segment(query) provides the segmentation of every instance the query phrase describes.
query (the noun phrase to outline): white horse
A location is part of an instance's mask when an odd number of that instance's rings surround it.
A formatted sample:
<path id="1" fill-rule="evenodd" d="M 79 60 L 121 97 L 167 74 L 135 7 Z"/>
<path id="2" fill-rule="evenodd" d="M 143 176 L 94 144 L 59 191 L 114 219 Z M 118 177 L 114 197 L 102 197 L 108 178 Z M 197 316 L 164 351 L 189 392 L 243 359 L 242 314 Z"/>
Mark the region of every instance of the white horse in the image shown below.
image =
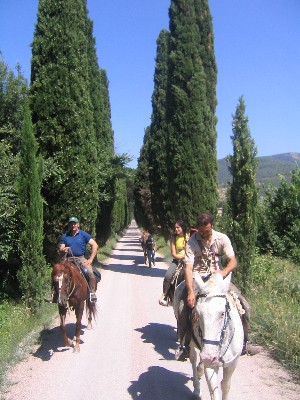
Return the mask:
<path id="1" fill-rule="evenodd" d="M 229 294 L 230 276 L 224 279 L 219 273 L 214 273 L 207 282 L 204 282 L 198 273 L 195 273 L 195 280 L 199 288 L 201 294 L 197 301 L 193 314 L 192 323 L 192 338 L 190 346 L 190 359 L 193 370 L 193 399 L 202 400 L 202 396 L 200 388 L 200 379 L 204 372 L 210 393 L 211 400 L 221 400 L 220 396 L 218 375 L 219 367 L 223 367 L 223 379 L 221 383 L 222 400 L 227 400 L 231 382 L 232 375 L 237 365 L 238 359 L 241 354 L 243 346 L 243 328 L 239 313 L 234 303 L 234 298 Z M 182 292 L 186 282 L 182 282 L 175 291 L 174 311 L 177 319 L 178 315 Z M 200 355 L 198 366 L 197 360 Z"/>

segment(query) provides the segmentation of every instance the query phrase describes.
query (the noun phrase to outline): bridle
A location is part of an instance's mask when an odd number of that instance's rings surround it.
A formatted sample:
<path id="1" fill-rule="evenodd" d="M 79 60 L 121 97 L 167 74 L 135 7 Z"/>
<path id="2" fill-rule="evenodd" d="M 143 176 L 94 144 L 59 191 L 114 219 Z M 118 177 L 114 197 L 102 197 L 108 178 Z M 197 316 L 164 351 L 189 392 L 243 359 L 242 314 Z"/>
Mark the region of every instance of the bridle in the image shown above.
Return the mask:
<path id="1" fill-rule="evenodd" d="M 225 335 L 226 330 L 231 319 L 230 314 L 230 305 L 226 295 L 220 295 L 209 296 L 208 298 L 213 298 L 217 297 L 219 298 L 223 298 L 226 300 L 225 304 L 224 321 L 219 340 L 214 340 L 208 339 L 203 337 L 203 334 L 199 323 L 198 328 L 200 340 L 200 344 L 194 333 L 194 330 L 192 330 L 192 336 L 194 341 L 196 345 L 201 352 L 202 348 L 201 344 L 209 344 L 217 346 L 219 346 L 220 351 L 221 350 L 223 343 Z M 219 361 L 224 362 L 223 356 L 225 355 L 233 338 L 235 329 L 234 329 L 230 339 L 222 355 L 219 357 Z M 208 296 L 205 294 L 201 294 L 200 293 L 199 298 L 205 298 Z"/>

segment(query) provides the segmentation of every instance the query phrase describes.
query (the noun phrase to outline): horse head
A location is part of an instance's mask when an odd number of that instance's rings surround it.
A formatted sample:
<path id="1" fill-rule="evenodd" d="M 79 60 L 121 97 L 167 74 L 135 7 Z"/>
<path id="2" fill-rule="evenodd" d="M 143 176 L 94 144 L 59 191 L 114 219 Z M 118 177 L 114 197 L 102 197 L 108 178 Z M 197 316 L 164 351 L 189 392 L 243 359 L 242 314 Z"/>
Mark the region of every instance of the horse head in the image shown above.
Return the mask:
<path id="1" fill-rule="evenodd" d="M 68 261 L 64 261 L 53 266 L 52 277 L 52 281 L 54 289 L 58 298 L 58 303 L 60 306 L 67 307 L 67 303 L 69 298 L 72 291 L 72 269 L 70 264 Z"/>
<path id="2" fill-rule="evenodd" d="M 198 317 L 194 327 L 200 340 L 201 353 L 200 356 L 205 367 L 212 367 L 215 365 L 222 365 L 229 353 L 229 349 L 234 333 L 234 328 L 232 322 L 232 308 L 227 295 L 230 283 L 230 275 L 223 280 L 222 274 L 216 273 L 206 282 L 203 282 L 200 276 L 195 278 L 200 290 L 200 297 L 196 305 L 196 309 Z"/>

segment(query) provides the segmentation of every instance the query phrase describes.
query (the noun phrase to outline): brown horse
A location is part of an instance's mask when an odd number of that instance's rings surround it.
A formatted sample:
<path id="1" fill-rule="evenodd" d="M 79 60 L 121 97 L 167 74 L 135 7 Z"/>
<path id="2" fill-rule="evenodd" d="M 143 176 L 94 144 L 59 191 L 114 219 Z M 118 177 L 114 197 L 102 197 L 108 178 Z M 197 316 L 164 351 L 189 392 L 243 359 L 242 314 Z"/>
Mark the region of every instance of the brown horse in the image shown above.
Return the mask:
<path id="1" fill-rule="evenodd" d="M 77 354 L 80 350 L 79 343 L 80 345 L 80 340 L 81 322 L 86 301 L 88 321 L 87 329 L 91 329 L 92 325 L 92 318 L 96 318 L 96 304 L 90 301 L 88 284 L 79 267 L 72 262 L 65 260 L 53 265 L 52 275 L 51 273 L 53 287 L 58 300 L 57 300 L 60 318 L 60 325 L 65 345 L 70 346 L 72 345 L 72 341 L 67 337 L 66 328 L 66 315 L 69 308 L 74 309 L 76 317 L 75 342 L 73 352 Z"/>

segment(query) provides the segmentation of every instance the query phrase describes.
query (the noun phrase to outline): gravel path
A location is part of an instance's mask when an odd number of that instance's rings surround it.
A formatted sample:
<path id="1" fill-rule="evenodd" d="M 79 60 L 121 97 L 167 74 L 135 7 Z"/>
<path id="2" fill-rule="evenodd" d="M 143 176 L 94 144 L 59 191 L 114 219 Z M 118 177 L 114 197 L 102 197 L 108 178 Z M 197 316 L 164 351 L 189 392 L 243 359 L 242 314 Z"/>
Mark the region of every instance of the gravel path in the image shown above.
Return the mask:
<path id="1" fill-rule="evenodd" d="M 98 289 L 98 318 L 93 330 L 85 330 L 86 319 L 83 320 L 82 342 L 80 354 L 73 354 L 71 349 L 64 347 L 59 329 L 59 322 L 56 318 L 52 327 L 43 333 L 42 343 L 34 348 L 29 356 L 8 374 L 10 385 L 2 396 L 2 400 L 128 400 L 132 399 L 147 400 L 178 400 L 189 399 L 192 393 L 191 368 L 189 361 L 181 362 L 174 361 L 174 351 L 177 346 L 176 342 L 175 319 L 172 308 L 159 306 L 158 301 L 161 294 L 163 277 L 167 266 L 158 254 L 156 266 L 150 269 L 143 264 L 142 252 L 138 239 L 140 234 L 134 222 L 117 245 L 110 259 L 106 260 L 105 265 L 102 270 L 102 280 Z M 242 356 L 233 377 L 230 400 L 299 400 L 299 385 L 294 384 L 286 373 L 262 350 L 257 356 Z M 202 381 L 203 400 L 210 400 L 205 380 Z M 72 312 L 68 318 L 68 329 L 73 332 L 75 319 Z"/>

